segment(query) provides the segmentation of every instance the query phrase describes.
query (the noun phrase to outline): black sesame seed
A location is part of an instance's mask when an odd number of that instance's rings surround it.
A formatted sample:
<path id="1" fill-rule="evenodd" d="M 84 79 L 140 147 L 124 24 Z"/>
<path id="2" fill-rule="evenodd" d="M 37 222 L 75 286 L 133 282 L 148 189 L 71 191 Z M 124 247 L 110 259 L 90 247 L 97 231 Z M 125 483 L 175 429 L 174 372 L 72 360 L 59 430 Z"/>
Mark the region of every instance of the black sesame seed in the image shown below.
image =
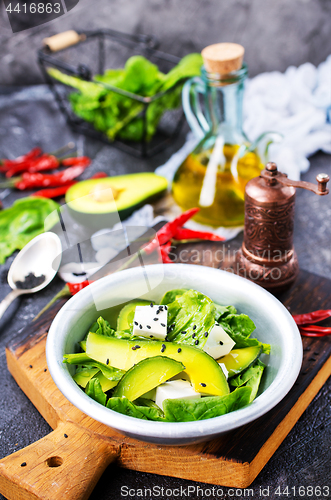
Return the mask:
<path id="1" fill-rule="evenodd" d="M 139 327 L 141 330 L 143 328 L 141 324 L 140 323 Z"/>
<path id="2" fill-rule="evenodd" d="M 223 342 L 221 341 L 218 342 L 220 343 L 218 344 L 223 345 Z"/>
<path id="3" fill-rule="evenodd" d="M 150 325 L 146 325 L 148 329 L 151 329 L 151 326 Z"/>
<path id="4" fill-rule="evenodd" d="M 134 324 L 138 326 L 138 322 L 136 321 L 134 321 Z"/>
<path id="5" fill-rule="evenodd" d="M 150 306 L 151 307 L 153 308 L 153 303 L 151 301 Z"/>
<path id="6" fill-rule="evenodd" d="M 66 434 L 64 434 L 64 438 L 68 438 L 68 435 Z"/>
<path id="7" fill-rule="evenodd" d="M 163 353 L 165 351 L 166 347 L 166 345 L 164 344 L 162 344 L 161 352 Z"/>
<path id="8" fill-rule="evenodd" d="M 180 349 L 179 347 L 177 352 L 180 353 L 182 351 L 181 347 Z"/>
<path id="9" fill-rule="evenodd" d="M 197 325 L 194 325 L 193 328 L 194 331 L 197 327 Z"/>
<path id="10" fill-rule="evenodd" d="M 195 338 L 196 334 L 197 333 L 193 333 L 192 338 Z"/>
<path id="11" fill-rule="evenodd" d="M 205 337 L 208 337 L 208 333 L 207 330 L 204 334 Z"/>
<path id="12" fill-rule="evenodd" d="M 199 384 L 203 387 L 206 387 L 206 384 L 205 383 L 201 383 Z"/>
<path id="13" fill-rule="evenodd" d="M 152 320 L 157 321 L 158 321 L 159 318 L 155 318 Z"/>
<path id="14" fill-rule="evenodd" d="M 33 368 L 33 367 L 30 363 L 29 368 Z"/>
<path id="15" fill-rule="evenodd" d="M 135 345 L 135 348 L 138 349 L 142 346 L 139 345 Z"/>
<path id="16" fill-rule="evenodd" d="M 195 341 L 195 345 L 198 345 L 199 344 L 199 340 L 198 339 Z"/>
<path id="17" fill-rule="evenodd" d="M 21 467 L 25 467 L 27 464 L 28 463 L 25 462 L 21 463 Z"/>
<path id="18" fill-rule="evenodd" d="M 173 323 L 172 325 L 171 323 L 171 328 L 174 328 L 175 327 L 175 323 Z"/>
<path id="19" fill-rule="evenodd" d="M 184 334 L 188 333 L 185 331 L 180 332 L 183 334 Z"/>
<path id="20" fill-rule="evenodd" d="M 153 335 L 150 335 L 150 338 L 153 338 Z"/>
<path id="21" fill-rule="evenodd" d="M 159 310 L 162 311 L 163 311 L 163 306 L 161 306 L 163 305 L 159 306 Z"/>
<path id="22" fill-rule="evenodd" d="M 133 345 L 132 350 L 136 350 L 136 347 L 134 346 Z"/>
<path id="23" fill-rule="evenodd" d="M 106 363 L 108 366 L 109 364 L 109 358 L 107 358 Z"/>
<path id="24" fill-rule="evenodd" d="M 45 367 L 44 372 L 47 372 L 47 368 L 46 369 Z"/>
<path id="25" fill-rule="evenodd" d="M 163 323 L 161 323 L 161 326 L 163 327 L 167 326 Z"/>
<path id="26" fill-rule="evenodd" d="M 160 312 L 159 308 L 156 312 L 156 314 L 157 316 Z"/>
<path id="27" fill-rule="evenodd" d="M 164 309 L 167 310 L 168 310 L 168 308 L 165 304 Z"/>

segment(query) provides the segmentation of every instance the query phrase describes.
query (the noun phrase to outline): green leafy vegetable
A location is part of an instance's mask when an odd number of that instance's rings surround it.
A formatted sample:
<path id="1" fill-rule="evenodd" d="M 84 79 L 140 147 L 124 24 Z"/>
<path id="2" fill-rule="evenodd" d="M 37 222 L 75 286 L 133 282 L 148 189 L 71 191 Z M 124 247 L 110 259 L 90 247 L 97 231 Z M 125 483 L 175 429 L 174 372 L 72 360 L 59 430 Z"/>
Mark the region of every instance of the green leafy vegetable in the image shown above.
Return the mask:
<path id="1" fill-rule="evenodd" d="M 254 322 L 245 314 L 237 314 L 233 312 L 227 314 L 224 312 L 218 319 L 218 323 L 222 326 L 225 331 L 236 343 L 234 348 L 240 348 L 254 346 L 262 346 L 263 353 L 270 354 L 270 345 L 262 343 L 258 340 L 254 338 L 250 338 L 251 333 L 256 329 Z M 233 307 L 232 305 L 227 307 Z"/>
<path id="2" fill-rule="evenodd" d="M 159 121 L 166 110 L 175 109 L 181 104 L 181 86 L 171 89 L 184 79 L 199 75 L 202 64 L 201 54 L 188 54 L 167 75 L 159 71 L 158 67 L 140 55 L 133 56 L 127 60 L 124 69 L 107 69 L 103 75 L 96 75 L 93 82 L 87 82 L 59 71 L 53 68 L 47 70 L 50 76 L 64 84 L 72 87 L 79 91 L 70 94 L 69 99 L 74 113 L 83 119 L 93 124 L 96 129 L 106 134 L 112 140 L 118 137 L 128 140 L 139 141 L 143 138 L 144 130 L 142 114 L 145 105 L 129 97 L 110 90 L 115 88 L 144 97 L 153 97 L 157 94 L 169 91 L 166 95 L 154 100 L 148 105 L 146 114 L 147 126 L 146 134 L 149 141 L 156 132 Z"/>
<path id="3" fill-rule="evenodd" d="M 108 379 L 117 381 L 119 381 L 126 371 L 118 369 L 97 361 L 91 358 L 85 353 L 79 353 L 75 354 L 70 354 L 64 355 L 64 363 L 76 365 L 82 365 L 86 367 L 95 368 L 101 371 L 104 376 Z"/>
<path id="4" fill-rule="evenodd" d="M 87 385 L 85 391 L 87 395 L 104 406 L 106 405 L 107 396 L 106 395 L 103 391 L 100 382 L 97 378 L 92 378 Z"/>
<path id="5" fill-rule="evenodd" d="M 255 398 L 257 394 L 260 383 L 263 373 L 265 366 L 266 365 L 259 360 L 257 360 L 254 364 L 242 373 L 233 378 L 229 382 L 231 386 L 238 387 L 245 386 L 251 388 L 251 394 L 249 402 L 252 402 Z"/>
<path id="6" fill-rule="evenodd" d="M 223 396 L 206 397 L 188 400 L 182 399 L 169 399 L 164 401 L 163 405 L 166 421 L 175 422 L 180 422 L 202 420 L 216 417 L 239 409 L 245 406 L 249 403 L 251 391 L 251 387 L 241 387 L 227 395 Z"/>
<path id="7" fill-rule="evenodd" d="M 34 197 L 27 197 L 17 200 L 11 207 L 4 210 L 0 211 L 0 264 L 4 263 L 7 257 L 11 255 L 16 250 L 20 250 L 30 241 L 36 236 L 51 229 L 58 221 L 57 209 L 59 208 L 59 205 L 51 199 Z"/>
<path id="8" fill-rule="evenodd" d="M 204 334 L 207 330 L 209 332 L 215 323 L 215 305 L 207 296 L 195 290 L 188 290 L 180 296 L 173 302 L 168 305 L 168 325 L 175 325 L 168 334 L 167 336 L 170 341 L 177 342 L 183 344 L 196 345 L 195 342 L 199 340 L 199 347 L 203 347 L 207 340 Z M 191 337 L 195 334 L 194 338 Z"/>
<path id="9" fill-rule="evenodd" d="M 111 409 L 120 413 L 130 416 L 146 420 L 164 421 L 164 416 L 162 411 L 158 408 L 139 405 L 140 406 L 136 405 L 130 401 L 126 398 L 113 397 L 108 400 L 106 407 Z"/>

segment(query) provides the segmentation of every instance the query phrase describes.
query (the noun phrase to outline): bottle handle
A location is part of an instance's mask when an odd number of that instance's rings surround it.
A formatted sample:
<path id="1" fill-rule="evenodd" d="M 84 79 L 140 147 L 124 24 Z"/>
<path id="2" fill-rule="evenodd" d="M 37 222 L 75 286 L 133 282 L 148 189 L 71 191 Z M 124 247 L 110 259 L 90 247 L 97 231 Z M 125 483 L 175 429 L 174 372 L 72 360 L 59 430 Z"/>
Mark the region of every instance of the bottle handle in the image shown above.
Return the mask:
<path id="1" fill-rule="evenodd" d="M 200 77 L 195 77 L 188 80 L 183 86 L 182 97 L 183 108 L 187 121 L 197 138 L 202 139 L 210 129 L 210 126 L 202 111 L 198 93 L 205 94 L 206 90 L 205 85 Z"/>

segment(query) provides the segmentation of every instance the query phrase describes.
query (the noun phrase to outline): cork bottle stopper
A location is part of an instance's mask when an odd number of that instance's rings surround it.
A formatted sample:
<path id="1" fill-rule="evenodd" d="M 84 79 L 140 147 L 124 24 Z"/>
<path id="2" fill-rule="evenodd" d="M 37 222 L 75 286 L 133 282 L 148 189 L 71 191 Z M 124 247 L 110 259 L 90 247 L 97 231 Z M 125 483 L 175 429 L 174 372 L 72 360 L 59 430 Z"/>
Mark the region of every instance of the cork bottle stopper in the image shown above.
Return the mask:
<path id="1" fill-rule="evenodd" d="M 232 43 L 218 43 L 206 47 L 201 52 L 206 70 L 210 73 L 216 73 L 222 75 L 230 73 L 239 70 L 242 66 L 244 54 L 244 47 L 238 44 Z"/>

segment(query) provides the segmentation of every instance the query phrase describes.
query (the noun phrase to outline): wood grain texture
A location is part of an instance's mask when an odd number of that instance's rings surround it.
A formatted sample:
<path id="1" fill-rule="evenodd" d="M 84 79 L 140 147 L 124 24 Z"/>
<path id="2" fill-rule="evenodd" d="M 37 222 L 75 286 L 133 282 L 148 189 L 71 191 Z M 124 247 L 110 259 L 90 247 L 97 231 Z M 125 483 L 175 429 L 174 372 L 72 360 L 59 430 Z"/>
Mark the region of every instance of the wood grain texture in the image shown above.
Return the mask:
<path id="1" fill-rule="evenodd" d="M 55 431 L 36 443 L 0 461 L 0 492 L 9 499 L 19 499 L 30 500 L 39 498 L 44 500 L 60 498 L 74 500 L 87 498 L 106 466 L 116 458 L 118 465 L 125 468 L 219 485 L 244 488 L 250 485 L 295 424 L 331 373 L 331 339 L 303 339 L 304 357 L 302 369 L 298 379 L 290 392 L 275 408 L 259 419 L 228 434 L 212 441 L 189 446 L 171 447 L 143 443 L 124 436 L 85 415 L 67 401 L 57 389 L 47 370 L 45 354 L 46 333 L 52 319 L 62 304 L 58 303 L 35 323 L 22 332 L 19 338 L 11 342 L 7 349 L 7 366 L 17 382 L 49 424 Z M 294 313 L 328 307 L 331 293 L 331 281 L 302 271 L 296 284 L 278 298 Z M 64 461 L 57 467 L 47 467 L 47 460 L 52 457 L 59 457 Z M 49 483 L 58 483 L 58 492 L 53 488 L 47 490 Z M 45 484 L 41 487 L 40 473 L 44 471 Z M 212 262 L 206 265 L 221 266 L 225 265 Z M 28 464 L 21 468 L 23 462 Z M 79 478 L 84 480 L 83 486 Z"/>

